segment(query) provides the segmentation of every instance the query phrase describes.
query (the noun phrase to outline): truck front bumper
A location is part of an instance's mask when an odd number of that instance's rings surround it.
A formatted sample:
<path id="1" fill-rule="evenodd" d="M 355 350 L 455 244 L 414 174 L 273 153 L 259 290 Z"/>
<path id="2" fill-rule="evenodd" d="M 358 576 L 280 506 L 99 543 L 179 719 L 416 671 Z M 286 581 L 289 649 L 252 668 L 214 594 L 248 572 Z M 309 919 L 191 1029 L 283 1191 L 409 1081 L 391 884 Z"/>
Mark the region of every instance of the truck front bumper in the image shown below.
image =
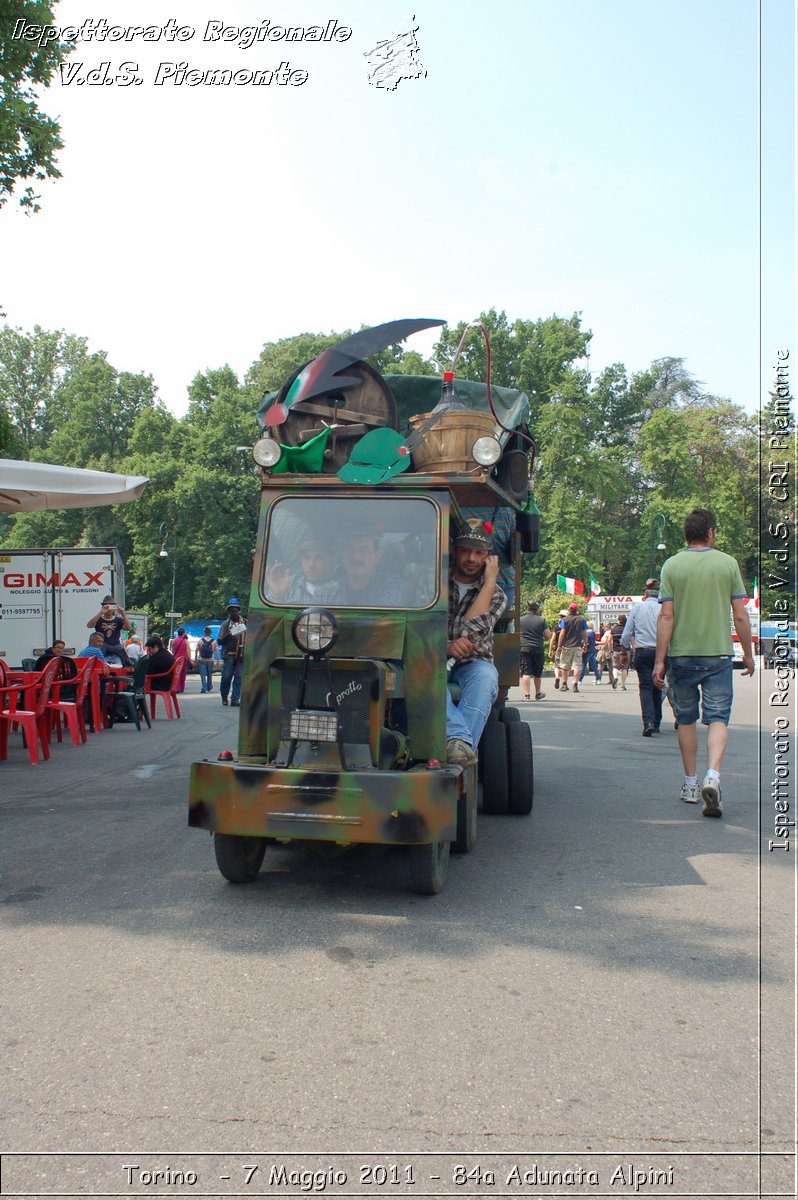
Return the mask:
<path id="1" fill-rule="evenodd" d="M 458 802 L 464 785 L 461 767 L 417 768 L 406 771 L 365 771 L 331 772 L 280 768 L 233 761 L 203 761 L 192 765 L 190 779 L 189 826 L 221 833 L 288 840 L 318 840 L 338 843 L 397 844 L 423 844 L 455 840 Z"/>

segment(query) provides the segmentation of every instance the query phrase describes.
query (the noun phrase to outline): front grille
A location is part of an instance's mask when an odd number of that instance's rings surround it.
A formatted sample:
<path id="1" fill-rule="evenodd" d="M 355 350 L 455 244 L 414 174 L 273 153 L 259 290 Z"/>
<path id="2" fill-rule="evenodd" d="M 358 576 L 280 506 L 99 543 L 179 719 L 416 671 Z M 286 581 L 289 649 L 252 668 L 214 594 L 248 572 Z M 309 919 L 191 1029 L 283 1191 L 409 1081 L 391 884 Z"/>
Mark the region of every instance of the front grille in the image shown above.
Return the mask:
<path id="1" fill-rule="evenodd" d="M 369 744 L 369 713 L 372 694 L 377 695 L 378 672 L 372 665 L 366 665 L 364 669 L 354 670 L 350 668 L 336 670 L 333 662 L 332 676 L 335 693 L 338 698 L 338 713 L 344 743 Z M 282 667 L 279 671 L 282 689 L 281 718 L 281 741 L 290 740 L 290 716 L 299 704 L 303 665 Z M 304 708 L 319 709 L 331 707 L 330 687 L 326 667 L 319 663 L 312 663 L 309 668 L 304 704 Z"/>

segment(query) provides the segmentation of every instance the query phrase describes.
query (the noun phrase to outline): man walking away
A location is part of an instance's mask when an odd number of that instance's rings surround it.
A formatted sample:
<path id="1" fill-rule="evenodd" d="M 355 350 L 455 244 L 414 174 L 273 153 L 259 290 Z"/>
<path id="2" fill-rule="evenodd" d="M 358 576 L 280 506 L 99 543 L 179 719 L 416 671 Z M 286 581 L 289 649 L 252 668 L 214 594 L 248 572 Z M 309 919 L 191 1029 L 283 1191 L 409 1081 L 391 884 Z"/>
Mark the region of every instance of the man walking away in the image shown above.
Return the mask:
<path id="1" fill-rule="evenodd" d="M 560 665 L 562 669 L 562 691 L 568 691 L 567 680 L 569 667 L 573 674 L 573 691 L 578 694 L 582 655 L 587 650 L 587 624 L 583 617 L 578 615 L 578 604 L 570 603 L 568 616 L 561 621 L 558 645 L 560 656 Z"/>
<path id="2" fill-rule="evenodd" d="M 523 700 L 528 702 L 531 698 L 530 685 L 534 683 L 536 700 L 541 700 L 545 695 L 541 689 L 544 661 L 544 638 L 552 636 L 544 618 L 540 616 L 540 605 L 534 601 L 528 601 L 527 612 L 520 620 L 520 665 Z"/>
<path id="3" fill-rule="evenodd" d="M 591 621 L 587 621 L 587 629 L 586 633 L 587 645 L 587 650 L 583 652 L 582 665 L 579 680 L 580 684 L 583 681 L 588 670 L 592 670 L 594 674 L 594 683 L 599 686 L 601 679 L 601 674 L 597 659 L 597 655 L 596 634 L 593 625 Z"/>
<path id="4" fill-rule="evenodd" d="M 622 633 L 621 645 L 628 652 L 634 639 L 634 659 L 638 677 L 639 695 L 643 725 L 643 737 L 649 737 L 660 731 L 663 697 L 661 688 L 654 686 L 653 675 L 656 653 L 657 627 L 660 608 L 658 600 L 659 590 L 656 578 L 646 580 L 642 601 L 632 606 Z"/>
<path id="5" fill-rule="evenodd" d="M 704 817 L 722 816 L 720 770 L 728 739 L 727 728 L 732 705 L 733 653 L 728 608 L 743 651 L 744 675 L 752 676 L 754 671 L 750 625 L 745 606 L 746 594 L 737 563 L 732 557 L 715 549 L 716 518 L 709 510 L 693 509 L 684 522 L 685 550 L 666 560 L 662 570 L 653 683 L 659 688 L 665 687 L 666 654 L 670 653 L 670 672 L 684 776 L 680 799 L 687 803 L 697 803 L 697 721 L 701 696 L 702 722 L 708 726 L 707 745 L 708 768 L 700 790 Z"/>

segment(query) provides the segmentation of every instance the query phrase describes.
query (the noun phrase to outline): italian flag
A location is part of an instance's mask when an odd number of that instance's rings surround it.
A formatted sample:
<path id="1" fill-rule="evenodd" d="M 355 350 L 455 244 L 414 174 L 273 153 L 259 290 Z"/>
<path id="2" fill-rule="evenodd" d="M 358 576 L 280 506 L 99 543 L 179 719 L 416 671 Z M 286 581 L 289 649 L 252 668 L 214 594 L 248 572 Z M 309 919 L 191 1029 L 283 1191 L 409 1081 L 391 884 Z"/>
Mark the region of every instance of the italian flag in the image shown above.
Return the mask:
<path id="1" fill-rule="evenodd" d="M 591 595 L 596 596 L 600 595 L 602 590 L 601 586 L 595 578 L 591 574 L 590 581 L 590 589 Z"/>
<path id="2" fill-rule="evenodd" d="M 557 574 L 557 590 L 565 592 L 577 596 L 584 595 L 585 591 L 584 584 L 580 581 L 571 577 L 567 577 Z"/>
<path id="3" fill-rule="evenodd" d="M 760 605 L 760 597 L 759 595 L 758 580 L 756 576 L 753 581 L 753 598 L 756 609 L 759 609 Z"/>

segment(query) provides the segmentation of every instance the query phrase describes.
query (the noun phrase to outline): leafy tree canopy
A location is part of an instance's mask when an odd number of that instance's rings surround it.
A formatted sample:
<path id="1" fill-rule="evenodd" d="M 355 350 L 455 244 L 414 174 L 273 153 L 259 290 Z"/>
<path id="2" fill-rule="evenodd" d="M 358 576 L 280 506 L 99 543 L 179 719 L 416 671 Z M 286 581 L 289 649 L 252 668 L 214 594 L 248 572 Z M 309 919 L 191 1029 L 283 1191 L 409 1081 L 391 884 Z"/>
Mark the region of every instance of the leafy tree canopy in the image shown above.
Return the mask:
<path id="1" fill-rule="evenodd" d="M 43 43 L 12 36 L 18 21 L 36 25 L 54 25 L 54 4 L 37 0 L 0 0 L 0 208 L 7 202 L 19 181 L 40 181 L 60 177 L 55 155 L 63 147 L 58 122 L 41 111 L 38 101 L 38 89 L 47 86 L 73 46 L 56 40 Z M 34 212 L 39 210 L 38 198 L 31 183 L 27 183 L 18 200 L 22 207 Z"/>
<path id="2" fill-rule="evenodd" d="M 89 352 L 86 339 L 37 327 L 31 332 L 0 328 L 0 440 L 11 454 L 149 476 L 150 482 L 140 502 L 118 508 L 31 514 L 0 520 L 2 545 L 117 544 L 126 564 L 129 606 L 162 615 L 170 606 L 173 577 L 176 607 L 187 619 L 220 616 L 230 594 L 248 596 L 258 513 L 259 481 L 247 451 L 257 436 L 256 412 L 264 392 L 277 390 L 301 365 L 352 331 L 303 334 L 266 343 L 242 382 L 228 364 L 196 374 L 190 385 L 188 412 L 179 420 L 161 405 L 151 376 L 117 371 L 102 352 Z M 538 445 L 534 491 L 541 514 L 541 552 L 524 560 L 521 596 L 541 600 L 548 618 L 563 605 L 553 583 L 557 574 L 597 579 L 606 593 L 639 593 L 647 575 L 681 547 L 684 516 L 695 505 L 717 512 L 720 546 L 738 558 L 747 584 L 767 573 L 757 562 L 758 445 L 756 424 L 734 403 L 707 394 L 676 357 L 659 358 L 646 370 L 630 375 L 619 362 L 591 377 L 582 361 L 590 339 L 578 315 L 521 321 L 491 309 L 481 317 L 491 333 L 494 382 L 525 389 L 534 407 L 532 426 Z M 370 360 L 383 373 L 437 374 L 448 367 L 466 324 L 444 329 L 430 360 L 397 344 Z M 474 332 L 465 343 L 456 370 L 465 378 L 485 378 L 484 341 Z M 778 521 L 786 509 L 763 499 L 763 521 Z M 169 559 L 159 558 L 162 523 L 169 529 Z M 775 422 L 775 402 L 761 417 L 763 429 Z M 785 519 L 795 524 L 794 502 Z M 668 551 L 655 551 L 661 535 Z"/>

